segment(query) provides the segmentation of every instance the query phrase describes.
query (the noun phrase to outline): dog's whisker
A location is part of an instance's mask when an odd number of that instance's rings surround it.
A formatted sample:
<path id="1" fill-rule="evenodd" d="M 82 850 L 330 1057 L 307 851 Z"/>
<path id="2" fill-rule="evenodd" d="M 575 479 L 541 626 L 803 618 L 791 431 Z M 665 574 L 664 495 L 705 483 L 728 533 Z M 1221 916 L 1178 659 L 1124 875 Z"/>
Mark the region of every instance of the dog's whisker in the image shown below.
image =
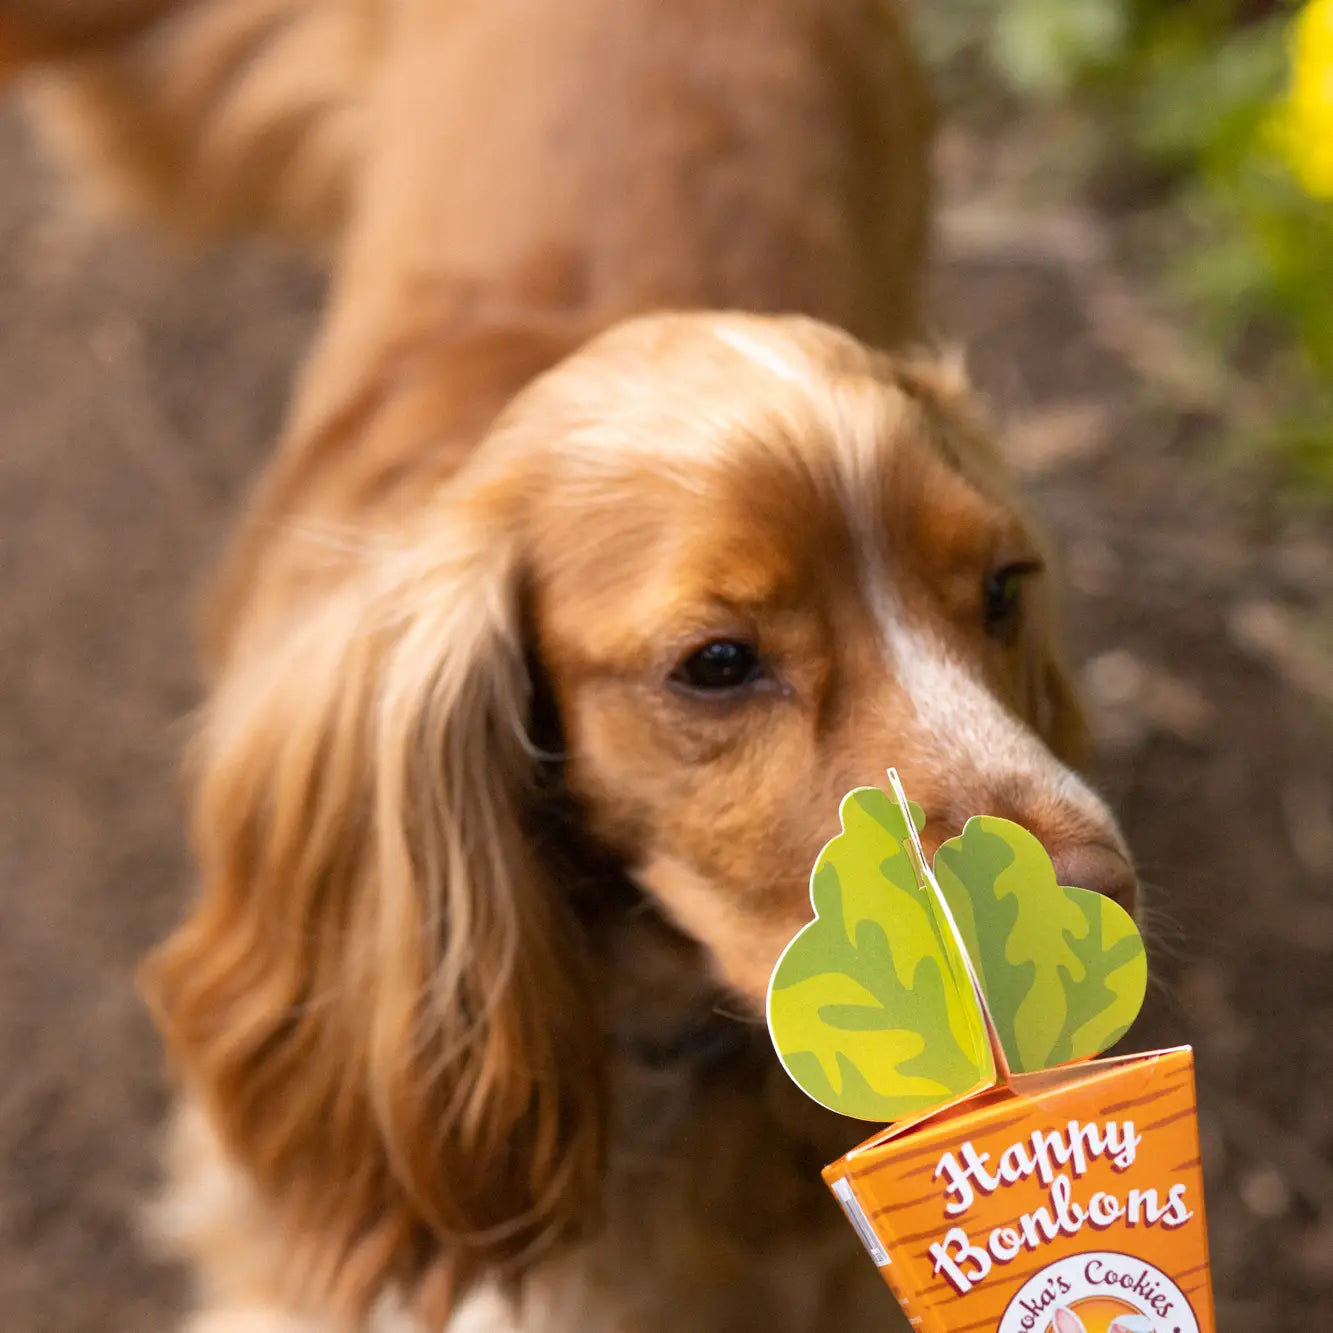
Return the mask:
<path id="1" fill-rule="evenodd" d="M 757 1028 L 766 1026 L 766 1020 L 763 1015 L 755 1013 L 751 1010 L 739 1007 L 730 1007 L 726 1002 L 720 1001 L 712 1007 L 712 1013 L 716 1016 L 730 1021 Z"/>

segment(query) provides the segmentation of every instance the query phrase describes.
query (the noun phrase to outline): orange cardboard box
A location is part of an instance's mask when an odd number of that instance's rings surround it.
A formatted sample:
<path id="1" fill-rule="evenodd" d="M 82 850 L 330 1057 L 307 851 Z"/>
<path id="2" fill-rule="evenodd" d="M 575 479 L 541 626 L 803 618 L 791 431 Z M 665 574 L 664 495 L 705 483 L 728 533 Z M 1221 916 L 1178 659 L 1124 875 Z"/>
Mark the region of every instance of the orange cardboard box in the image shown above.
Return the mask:
<path id="1" fill-rule="evenodd" d="M 1197 1126 L 1192 1051 L 1182 1048 L 1024 1075 L 933 1114 L 890 1127 L 827 1168 L 823 1174 L 914 1327 L 924 1333 L 1211 1333 L 1214 1325 Z"/>
<path id="2" fill-rule="evenodd" d="M 1061 886 L 1049 856 L 1029 831 L 1003 818 L 976 816 L 928 862 L 918 833 L 925 820 L 889 769 L 893 797 L 875 788 L 856 788 L 840 804 L 841 831 L 822 851 L 811 875 L 812 921 L 795 937 L 775 966 L 768 997 L 768 1022 L 778 1056 L 797 1084 L 829 1109 L 889 1126 L 824 1171 L 825 1178 L 912 1323 L 922 1333 L 1214 1333 L 1192 1054 L 1188 1048 L 1110 1059 L 1092 1059 L 1121 1039 L 1140 1009 L 1147 983 L 1146 951 L 1135 922 L 1120 906 L 1083 888 Z"/>

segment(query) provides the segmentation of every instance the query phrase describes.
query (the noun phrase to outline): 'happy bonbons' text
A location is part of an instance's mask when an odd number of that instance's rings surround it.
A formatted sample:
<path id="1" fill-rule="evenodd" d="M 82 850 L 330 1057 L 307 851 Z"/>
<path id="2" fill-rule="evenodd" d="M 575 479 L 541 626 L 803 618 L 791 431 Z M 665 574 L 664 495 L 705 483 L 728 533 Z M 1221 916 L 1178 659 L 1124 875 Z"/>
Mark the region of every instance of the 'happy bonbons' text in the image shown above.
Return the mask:
<path id="1" fill-rule="evenodd" d="M 1116 1173 L 1124 1173 L 1134 1164 L 1142 1138 L 1132 1121 L 1108 1122 L 1100 1126 L 1071 1120 L 1063 1130 L 1038 1131 L 1006 1148 L 992 1167 L 991 1154 L 978 1152 L 970 1141 L 941 1155 L 933 1179 L 945 1181 L 945 1214 L 952 1219 L 964 1217 L 979 1195 L 988 1196 L 1005 1187 L 1036 1178 L 1048 1191 L 1048 1202 L 976 1240 L 958 1224 L 929 1249 L 936 1275 L 942 1275 L 962 1295 L 988 1277 L 996 1265 L 1007 1265 L 1025 1252 L 1033 1252 L 1063 1236 L 1075 1236 L 1087 1229 L 1101 1232 L 1119 1223 L 1129 1228 L 1154 1227 L 1173 1229 L 1188 1223 L 1194 1215 L 1187 1203 L 1185 1184 L 1177 1183 L 1165 1188 L 1131 1188 L 1123 1192 L 1098 1191 L 1081 1203 L 1074 1198 L 1074 1186 L 1098 1160 L 1105 1160 Z"/>

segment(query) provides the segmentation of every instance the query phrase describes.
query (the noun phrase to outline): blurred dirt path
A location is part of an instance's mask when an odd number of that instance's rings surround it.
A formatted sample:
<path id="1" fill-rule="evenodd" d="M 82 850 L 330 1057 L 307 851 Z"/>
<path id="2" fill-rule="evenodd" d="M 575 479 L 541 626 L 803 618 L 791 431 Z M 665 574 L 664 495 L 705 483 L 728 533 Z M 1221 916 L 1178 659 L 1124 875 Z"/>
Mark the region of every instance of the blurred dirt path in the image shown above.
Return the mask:
<path id="1" fill-rule="evenodd" d="M 165 931 L 189 882 L 175 774 L 182 722 L 194 702 L 190 608 L 239 496 L 279 418 L 293 355 L 306 335 L 315 285 L 257 252 L 189 262 L 146 240 L 91 234 L 65 219 L 14 115 L 0 115 L 0 1326 L 8 1333 L 145 1333 L 166 1327 L 176 1291 L 169 1275 L 149 1267 L 135 1238 L 135 1211 L 156 1166 L 153 1127 L 164 1107 L 157 1045 L 131 988 L 131 969 L 146 946 Z"/>

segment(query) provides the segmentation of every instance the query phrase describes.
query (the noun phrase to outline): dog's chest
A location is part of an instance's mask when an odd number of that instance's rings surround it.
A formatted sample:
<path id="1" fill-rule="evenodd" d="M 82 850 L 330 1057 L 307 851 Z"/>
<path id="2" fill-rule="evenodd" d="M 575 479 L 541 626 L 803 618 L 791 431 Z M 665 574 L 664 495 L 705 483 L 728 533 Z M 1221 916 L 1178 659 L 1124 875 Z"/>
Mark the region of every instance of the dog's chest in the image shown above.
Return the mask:
<path id="1" fill-rule="evenodd" d="M 818 1167 L 842 1150 L 835 1138 L 849 1129 L 834 1123 L 834 1143 L 824 1142 L 828 1118 L 785 1082 L 765 1050 L 758 1061 L 743 1053 L 710 1076 L 678 1069 L 622 1069 L 617 1078 L 618 1103 L 608 1152 L 604 1220 L 594 1237 L 536 1269 L 512 1300 L 491 1289 L 477 1293 L 451 1324 L 447 1333 L 821 1333 L 892 1333 L 905 1328 L 892 1297 L 822 1183 Z"/>
<path id="2" fill-rule="evenodd" d="M 736 1265 L 726 1254 L 706 1256 L 692 1275 L 667 1255 L 636 1252 L 619 1237 L 615 1245 L 576 1254 L 534 1276 L 521 1298 L 511 1300 L 490 1289 L 476 1293 L 452 1320 L 446 1333 L 900 1333 L 908 1330 L 889 1292 L 864 1255 L 856 1252 L 849 1264 L 845 1247 L 792 1247 Z M 617 1250 L 624 1267 L 612 1274 Z"/>

